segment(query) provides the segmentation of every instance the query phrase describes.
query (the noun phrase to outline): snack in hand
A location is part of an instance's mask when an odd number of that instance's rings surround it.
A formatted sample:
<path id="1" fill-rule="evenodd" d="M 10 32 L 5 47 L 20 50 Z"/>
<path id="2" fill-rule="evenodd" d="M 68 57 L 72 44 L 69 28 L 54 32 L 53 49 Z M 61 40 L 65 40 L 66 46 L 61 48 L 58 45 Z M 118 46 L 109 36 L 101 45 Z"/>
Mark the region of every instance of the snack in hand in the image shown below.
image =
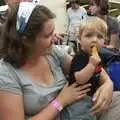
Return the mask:
<path id="1" fill-rule="evenodd" d="M 92 49 L 92 55 L 95 56 L 93 55 L 98 56 L 99 56 L 98 53 L 96 46 L 94 46 L 90 49 Z"/>
<path id="2" fill-rule="evenodd" d="M 100 57 L 97 50 L 96 46 L 94 46 L 90 49 L 92 49 L 92 55 L 95 56 L 99 57 L 100 59 Z M 101 72 L 102 66 L 99 64 L 96 68 L 95 72 L 96 70 L 96 73 Z"/>

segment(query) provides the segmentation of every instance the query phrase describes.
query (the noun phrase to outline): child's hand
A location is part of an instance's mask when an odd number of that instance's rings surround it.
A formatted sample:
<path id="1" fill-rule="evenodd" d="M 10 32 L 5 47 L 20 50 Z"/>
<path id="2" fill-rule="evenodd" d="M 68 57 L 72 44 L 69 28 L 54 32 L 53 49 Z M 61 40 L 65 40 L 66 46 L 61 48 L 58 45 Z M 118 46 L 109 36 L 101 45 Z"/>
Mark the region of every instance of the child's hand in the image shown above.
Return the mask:
<path id="1" fill-rule="evenodd" d="M 89 63 L 90 63 L 96 67 L 101 61 L 101 59 L 97 51 L 97 48 L 95 46 L 91 48 L 92 50 L 91 49 L 92 53 L 92 57 L 91 55 L 90 58 Z"/>
<path id="2" fill-rule="evenodd" d="M 90 56 L 89 63 L 90 65 L 91 63 L 94 67 L 98 66 L 101 61 L 100 57 L 96 56 Z"/>

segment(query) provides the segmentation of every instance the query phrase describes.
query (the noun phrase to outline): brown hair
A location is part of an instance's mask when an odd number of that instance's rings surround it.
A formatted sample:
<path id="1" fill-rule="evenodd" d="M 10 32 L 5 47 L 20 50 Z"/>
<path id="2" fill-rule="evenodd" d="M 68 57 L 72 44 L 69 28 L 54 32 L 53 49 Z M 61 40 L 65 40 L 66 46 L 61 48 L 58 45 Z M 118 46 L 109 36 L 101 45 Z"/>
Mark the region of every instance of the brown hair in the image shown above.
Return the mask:
<path id="1" fill-rule="evenodd" d="M 70 7 L 72 3 L 75 3 L 79 5 L 79 0 L 70 0 Z"/>
<path id="2" fill-rule="evenodd" d="M 26 27 L 24 31 L 24 33 L 20 34 L 17 32 L 16 27 L 16 21 L 17 13 L 19 6 L 19 4 L 16 4 L 12 5 L 9 13 L 8 18 L 5 23 L 2 34 L 2 38 L 0 52 L 1 57 L 5 60 L 4 61 L 9 63 L 15 67 L 21 67 L 24 63 L 24 62 L 28 55 L 30 55 L 33 50 L 34 52 L 34 47 L 36 36 L 39 32 L 43 30 L 44 24 L 44 23 L 50 19 L 53 19 L 55 16 L 49 9 L 44 6 L 38 5 L 35 7 L 33 11 L 31 16 L 30 17 Z"/>
<path id="3" fill-rule="evenodd" d="M 100 13 L 101 15 L 105 15 L 108 14 L 109 5 L 108 4 L 108 0 L 89 0 L 89 4 L 93 4 L 93 3 L 97 4 L 97 7 L 98 5 L 101 9 Z"/>

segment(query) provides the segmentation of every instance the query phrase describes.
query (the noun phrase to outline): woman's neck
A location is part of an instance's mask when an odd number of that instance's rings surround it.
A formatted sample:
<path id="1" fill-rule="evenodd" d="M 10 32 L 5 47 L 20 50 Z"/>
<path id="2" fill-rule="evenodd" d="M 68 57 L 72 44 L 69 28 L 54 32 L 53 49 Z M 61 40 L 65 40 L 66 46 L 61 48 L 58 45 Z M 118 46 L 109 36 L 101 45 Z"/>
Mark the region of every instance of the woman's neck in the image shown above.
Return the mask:
<path id="1" fill-rule="evenodd" d="M 45 57 L 46 56 L 33 56 L 35 57 L 30 57 L 30 58 L 26 60 L 26 62 L 25 66 L 35 66 L 42 62 Z"/>

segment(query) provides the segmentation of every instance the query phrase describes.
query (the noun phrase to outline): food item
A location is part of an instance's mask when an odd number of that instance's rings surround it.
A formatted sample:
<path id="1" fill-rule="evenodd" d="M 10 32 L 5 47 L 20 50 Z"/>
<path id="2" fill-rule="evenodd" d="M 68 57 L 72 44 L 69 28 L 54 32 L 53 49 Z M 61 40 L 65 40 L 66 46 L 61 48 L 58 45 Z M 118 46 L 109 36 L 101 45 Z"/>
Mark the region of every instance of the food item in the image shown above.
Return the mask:
<path id="1" fill-rule="evenodd" d="M 98 52 L 96 46 L 93 46 L 92 49 L 92 55 L 100 56 L 98 54 Z"/>
<path id="2" fill-rule="evenodd" d="M 99 57 L 100 59 L 100 57 L 97 50 L 96 46 L 94 46 L 90 49 L 92 49 L 92 55 L 95 56 Z M 98 73 L 100 73 L 102 69 L 102 66 L 99 64 L 96 68 L 95 72 Z"/>

